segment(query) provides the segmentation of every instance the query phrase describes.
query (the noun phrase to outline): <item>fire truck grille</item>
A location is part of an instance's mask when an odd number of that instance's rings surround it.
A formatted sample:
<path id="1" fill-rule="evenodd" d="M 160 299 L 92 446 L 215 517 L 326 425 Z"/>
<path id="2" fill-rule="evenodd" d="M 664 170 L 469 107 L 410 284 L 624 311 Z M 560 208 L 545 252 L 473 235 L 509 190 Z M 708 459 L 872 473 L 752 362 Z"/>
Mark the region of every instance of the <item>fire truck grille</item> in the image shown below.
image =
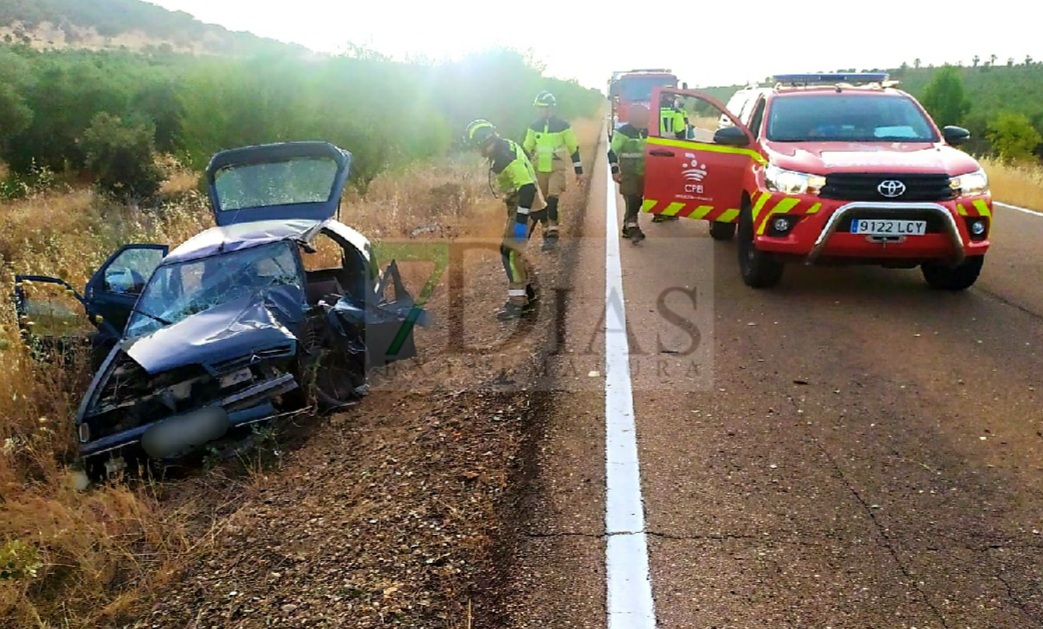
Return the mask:
<path id="1" fill-rule="evenodd" d="M 950 200 L 956 197 L 954 190 L 950 186 L 950 176 L 943 174 L 834 173 L 826 176 L 826 184 L 819 193 L 824 198 L 853 201 L 896 202 L 929 202 Z M 900 182 L 905 188 L 904 193 L 894 196 L 885 196 L 881 191 L 883 182 Z M 901 188 L 896 185 L 889 186 L 885 184 L 884 189 Z"/>

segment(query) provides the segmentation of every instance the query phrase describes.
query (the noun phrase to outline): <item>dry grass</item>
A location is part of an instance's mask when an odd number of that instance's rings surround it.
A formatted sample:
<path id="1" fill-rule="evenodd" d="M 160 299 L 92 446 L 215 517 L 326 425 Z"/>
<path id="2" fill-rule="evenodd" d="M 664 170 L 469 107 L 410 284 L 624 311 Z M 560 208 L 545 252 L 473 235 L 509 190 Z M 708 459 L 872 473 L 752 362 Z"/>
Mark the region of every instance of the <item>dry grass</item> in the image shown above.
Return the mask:
<path id="1" fill-rule="evenodd" d="M 160 594 L 188 561 L 208 543 L 188 514 L 170 512 L 152 485 L 101 487 L 82 493 L 70 487 L 70 468 L 77 452 L 71 422 L 90 375 L 83 361 L 64 367 L 32 361 L 21 343 L 12 307 L 0 303 L 0 466 L 0 627 L 93 627 L 126 624 L 143 605 Z M 24 199 L 0 205 L 0 294 L 12 294 L 14 274 L 29 272 L 60 276 L 81 290 L 93 270 L 119 245 L 130 242 L 157 242 L 176 245 L 212 223 L 204 197 L 196 191 L 198 177 L 169 162 L 164 192 L 175 196 L 159 209 L 135 209 L 112 206 L 85 189 L 66 188 L 35 191 Z M 374 181 L 366 198 L 347 196 L 341 219 L 375 240 L 409 238 L 435 240 L 465 236 L 498 238 L 503 225 L 503 205 L 489 193 L 486 165 L 475 155 L 387 174 Z M 581 138 L 596 138 L 600 120 L 575 122 Z"/>
<path id="2" fill-rule="evenodd" d="M 1021 164 L 1007 163 L 991 158 L 979 159 L 988 174 L 990 182 L 990 186 L 994 199 L 1014 205 L 1043 212 L 1043 166 L 1037 163 Z"/>

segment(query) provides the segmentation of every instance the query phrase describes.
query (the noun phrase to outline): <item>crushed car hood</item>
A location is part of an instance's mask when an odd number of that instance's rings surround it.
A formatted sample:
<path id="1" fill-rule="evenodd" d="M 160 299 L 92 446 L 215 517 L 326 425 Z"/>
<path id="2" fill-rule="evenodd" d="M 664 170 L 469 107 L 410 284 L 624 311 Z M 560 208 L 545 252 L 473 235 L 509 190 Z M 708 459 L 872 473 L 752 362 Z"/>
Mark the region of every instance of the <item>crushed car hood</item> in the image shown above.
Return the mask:
<path id="1" fill-rule="evenodd" d="M 121 346 L 125 352 L 151 374 L 190 364 L 198 364 L 242 356 L 254 350 L 288 342 L 296 342 L 296 337 L 282 323 L 276 313 L 279 308 L 271 302 L 263 302 L 255 298 L 242 298 L 188 317 L 172 325 L 160 329 L 144 337 L 125 341 Z"/>
<path id="2" fill-rule="evenodd" d="M 956 176 L 976 171 L 980 167 L 969 155 L 949 146 L 928 143 L 880 142 L 809 142 L 791 143 L 769 142 L 767 146 L 770 162 L 784 169 L 823 175 L 832 172 L 936 173 Z"/>

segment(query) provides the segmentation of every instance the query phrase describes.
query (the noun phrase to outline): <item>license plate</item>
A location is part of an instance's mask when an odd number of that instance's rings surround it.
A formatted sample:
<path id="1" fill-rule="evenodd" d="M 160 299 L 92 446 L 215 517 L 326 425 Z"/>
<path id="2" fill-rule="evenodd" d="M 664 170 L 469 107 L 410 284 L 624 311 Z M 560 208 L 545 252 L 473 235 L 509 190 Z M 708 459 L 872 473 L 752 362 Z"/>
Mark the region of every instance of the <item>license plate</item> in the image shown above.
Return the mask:
<path id="1" fill-rule="evenodd" d="M 875 236 L 895 236 L 924 235 L 926 231 L 926 221 L 886 219 L 854 219 L 851 224 L 851 233 L 855 234 Z"/>

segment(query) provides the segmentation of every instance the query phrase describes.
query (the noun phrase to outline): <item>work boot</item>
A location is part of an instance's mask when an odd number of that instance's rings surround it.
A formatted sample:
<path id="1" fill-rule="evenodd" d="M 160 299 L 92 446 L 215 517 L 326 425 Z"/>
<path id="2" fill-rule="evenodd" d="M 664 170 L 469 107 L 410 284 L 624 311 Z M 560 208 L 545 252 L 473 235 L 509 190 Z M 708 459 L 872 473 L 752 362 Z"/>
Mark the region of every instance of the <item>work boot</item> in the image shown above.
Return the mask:
<path id="1" fill-rule="evenodd" d="M 631 234 L 629 228 L 625 226 L 622 229 L 622 230 L 621 234 L 623 238 L 627 239 L 631 238 Z"/>
<path id="2" fill-rule="evenodd" d="M 630 239 L 634 245 L 645 239 L 645 235 L 642 231 L 639 226 L 633 226 L 628 228 L 627 229 L 628 234 L 626 237 Z"/>
<path id="3" fill-rule="evenodd" d="M 656 223 L 664 222 L 667 218 L 660 214 L 655 214 L 652 219 L 651 222 Z"/>
<path id="4" fill-rule="evenodd" d="M 553 251 L 557 249 L 558 239 L 557 233 L 552 232 L 552 233 L 545 235 L 543 240 L 542 247 L 542 251 Z"/>
<path id="5" fill-rule="evenodd" d="M 524 305 L 508 300 L 500 311 L 496 314 L 496 318 L 501 321 L 515 320 L 530 314 L 533 310 L 533 303 L 524 304 Z"/>

